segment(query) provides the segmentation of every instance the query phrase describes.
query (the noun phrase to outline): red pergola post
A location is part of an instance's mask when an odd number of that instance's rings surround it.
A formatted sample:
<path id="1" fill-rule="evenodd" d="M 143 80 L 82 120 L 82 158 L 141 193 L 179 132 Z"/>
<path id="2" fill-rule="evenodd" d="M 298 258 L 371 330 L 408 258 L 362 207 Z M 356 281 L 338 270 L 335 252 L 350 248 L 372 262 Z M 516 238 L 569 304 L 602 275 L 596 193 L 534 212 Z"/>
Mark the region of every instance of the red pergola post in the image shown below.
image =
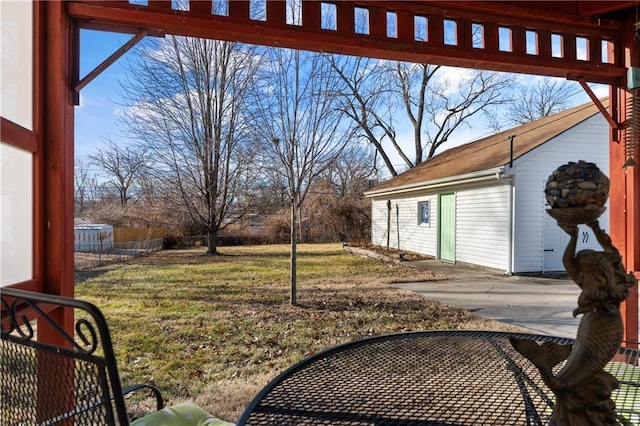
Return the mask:
<path id="1" fill-rule="evenodd" d="M 44 293 L 57 294 L 72 297 L 74 293 L 73 210 L 74 138 L 74 113 L 70 83 L 73 58 L 71 44 L 73 27 L 66 13 L 64 2 L 50 1 L 37 4 L 44 16 L 43 49 L 36 53 L 42 59 L 36 62 L 41 64 L 43 77 L 42 85 L 44 96 L 36 101 L 36 116 L 42 117 L 41 151 L 38 162 L 43 165 L 41 185 L 36 185 L 34 195 L 35 205 L 44 206 L 43 215 L 36 214 L 43 222 L 44 235 L 35 236 L 43 242 L 35 245 L 44 251 L 43 256 L 36 256 L 44 263 L 35 269 L 42 272 L 42 288 Z M 46 419 L 74 406 L 72 395 L 73 365 L 69 365 L 68 372 L 61 377 L 50 377 L 50 363 L 60 361 L 44 355 L 38 358 L 38 391 L 51 395 L 52 389 L 60 395 L 61 407 L 49 407 L 38 402 L 38 419 Z M 57 309 L 49 314 L 65 330 L 73 332 L 73 314 L 71 310 Z M 38 339 L 60 345 L 64 343 L 45 321 L 39 321 L 38 326 Z"/>
<path id="2" fill-rule="evenodd" d="M 611 181 L 610 204 L 611 213 L 610 220 L 610 231 L 613 243 L 620 250 L 626 270 L 635 274 L 636 279 L 640 279 L 640 159 L 634 158 L 638 165 L 624 168 L 622 166 L 627 159 L 625 149 L 626 138 L 631 137 L 630 132 L 622 130 L 613 130 L 611 134 L 610 149 L 610 175 Z M 638 314 L 638 283 L 635 287 L 631 289 L 628 299 L 621 307 L 625 329 L 624 339 L 628 342 L 635 342 L 637 348 L 639 319 Z M 631 17 L 627 21 L 624 40 L 625 44 L 622 51 L 617 54 L 625 55 L 625 64 L 627 68 L 632 66 L 640 67 L 640 46 L 634 39 L 634 26 Z M 613 111 L 619 123 L 624 124 L 630 113 L 631 92 L 626 89 L 626 82 L 623 82 L 623 87 L 612 89 L 611 95 Z"/>

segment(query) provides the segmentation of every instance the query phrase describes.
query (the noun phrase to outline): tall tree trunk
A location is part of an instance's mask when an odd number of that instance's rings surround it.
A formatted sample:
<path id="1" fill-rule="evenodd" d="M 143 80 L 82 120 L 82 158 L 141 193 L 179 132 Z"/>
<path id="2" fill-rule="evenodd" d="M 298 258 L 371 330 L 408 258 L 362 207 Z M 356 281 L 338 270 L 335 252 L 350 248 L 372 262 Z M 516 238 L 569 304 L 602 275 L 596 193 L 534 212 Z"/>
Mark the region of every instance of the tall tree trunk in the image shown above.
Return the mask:
<path id="1" fill-rule="evenodd" d="M 297 304 L 297 294 L 296 286 L 297 282 L 296 278 L 297 274 L 296 270 L 297 258 L 297 211 L 296 201 L 294 200 L 291 204 L 291 216 L 290 239 L 291 248 L 290 259 L 290 304 L 293 306 Z"/>
<path id="2" fill-rule="evenodd" d="M 301 207 L 297 209 L 298 219 L 298 242 L 301 243 L 306 243 L 307 241 L 307 236 L 305 232 L 304 226 L 303 215 L 303 211 L 302 207 Z"/>
<path id="3" fill-rule="evenodd" d="M 208 234 L 208 248 L 207 253 L 210 254 L 217 254 L 217 243 L 218 233 L 217 229 L 209 229 Z"/>

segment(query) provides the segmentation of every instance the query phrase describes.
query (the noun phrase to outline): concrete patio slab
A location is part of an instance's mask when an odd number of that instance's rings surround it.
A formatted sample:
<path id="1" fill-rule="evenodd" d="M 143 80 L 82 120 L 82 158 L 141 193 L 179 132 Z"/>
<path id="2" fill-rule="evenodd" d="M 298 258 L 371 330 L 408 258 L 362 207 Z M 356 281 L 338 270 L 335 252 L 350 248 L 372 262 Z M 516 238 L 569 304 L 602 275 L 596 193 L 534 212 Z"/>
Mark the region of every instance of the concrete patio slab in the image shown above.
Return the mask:
<path id="1" fill-rule="evenodd" d="M 505 276 L 497 272 L 488 270 L 449 264 L 433 260 L 411 262 L 412 266 L 426 269 L 451 276 L 449 280 L 395 284 L 396 287 L 410 290 L 431 299 L 470 310 L 483 317 L 526 328 L 535 333 L 575 338 L 580 318 L 574 318 L 572 312 L 577 306 L 577 299 L 581 289 L 571 280 L 562 276 L 551 277 Z"/>

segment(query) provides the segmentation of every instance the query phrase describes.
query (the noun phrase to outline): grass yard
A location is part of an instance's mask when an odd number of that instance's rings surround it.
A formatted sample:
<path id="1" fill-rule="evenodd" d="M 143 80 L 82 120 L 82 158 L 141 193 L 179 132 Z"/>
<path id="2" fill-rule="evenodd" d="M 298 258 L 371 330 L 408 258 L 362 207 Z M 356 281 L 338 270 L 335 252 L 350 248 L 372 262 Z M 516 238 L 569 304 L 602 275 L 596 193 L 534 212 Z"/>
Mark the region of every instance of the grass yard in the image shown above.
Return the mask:
<path id="1" fill-rule="evenodd" d="M 165 251 L 134 259 L 126 264 L 110 265 L 76 273 L 76 297 L 91 301 L 101 308 L 109 323 L 123 384 L 149 382 L 159 386 L 169 405 L 191 399 L 216 416 L 234 422 L 253 396 L 271 379 L 284 369 L 308 355 L 337 344 L 370 335 L 417 330 L 461 328 L 516 330 L 506 325 L 480 318 L 466 311 L 427 300 L 409 291 L 393 288 L 390 284 L 403 281 L 424 281 L 447 278 L 403 265 L 389 264 L 344 253 L 341 244 L 299 245 L 298 266 L 298 306 L 289 306 L 289 249 L 288 245 L 241 247 L 221 247 L 222 256 L 206 256 L 203 249 Z"/>

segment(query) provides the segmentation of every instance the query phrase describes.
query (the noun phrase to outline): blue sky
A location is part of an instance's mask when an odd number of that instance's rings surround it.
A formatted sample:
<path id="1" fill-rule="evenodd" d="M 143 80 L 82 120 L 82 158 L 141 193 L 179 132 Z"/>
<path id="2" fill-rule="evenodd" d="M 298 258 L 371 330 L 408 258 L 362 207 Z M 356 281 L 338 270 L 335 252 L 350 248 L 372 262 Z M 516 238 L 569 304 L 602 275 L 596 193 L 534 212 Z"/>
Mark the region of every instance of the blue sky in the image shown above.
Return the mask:
<path id="1" fill-rule="evenodd" d="M 94 151 L 95 147 L 108 138 L 118 140 L 121 133 L 118 128 L 116 111 L 120 108 L 118 92 L 118 79 L 125 75 L 125 70 L 122 65 L 126 56 L 134 54 L 135 48 L 128 52 L 121 58 L 81 90 L 80 104 L 75 111 L 75 152 L 76 158 L 85 157 Z M 81 30 L 80 75 L 83 77 L 108 57 L 133 36 L 132 35 L 115 33 Z"/>
<path id="2" fill-rule="evenodd" d="M 76 107 L 75 126 L 75 153 L 76 159 L 86 158 L 90 154 L 107 139 L 111 139 L 117 142 L 125 140 L 119 128 L 117 112 L 122 108 L 120 103 L 118 79 L 123 78 L 126 72 L 123 66 L 127 56 L 135 54 L 135 48 L 133 48 L 101 74 L 82 89 L 80 97 L 80 105 Z M 81 67 L 80 74 L 82 78 L 119 48 L 133 36 L 127 34 L 82 30 L 80 59 Z M 447 145 L 449 147 L 476 139 L 490 134 L 490 130 L 481 122 L 472 123 L 472 128 L 466 127 L 456 134 Z M 575 105 L 589 101 L 585 92 L 581 92 L 571 104 Z M 602 86 L 595 91 L 598 96 L 606 96 L 608 92 L 606 87 Z M 412 144 L 412 129 L 407 125 L 405 138 Z M 393 162 L 401 165 L 400 160 Z"/>

